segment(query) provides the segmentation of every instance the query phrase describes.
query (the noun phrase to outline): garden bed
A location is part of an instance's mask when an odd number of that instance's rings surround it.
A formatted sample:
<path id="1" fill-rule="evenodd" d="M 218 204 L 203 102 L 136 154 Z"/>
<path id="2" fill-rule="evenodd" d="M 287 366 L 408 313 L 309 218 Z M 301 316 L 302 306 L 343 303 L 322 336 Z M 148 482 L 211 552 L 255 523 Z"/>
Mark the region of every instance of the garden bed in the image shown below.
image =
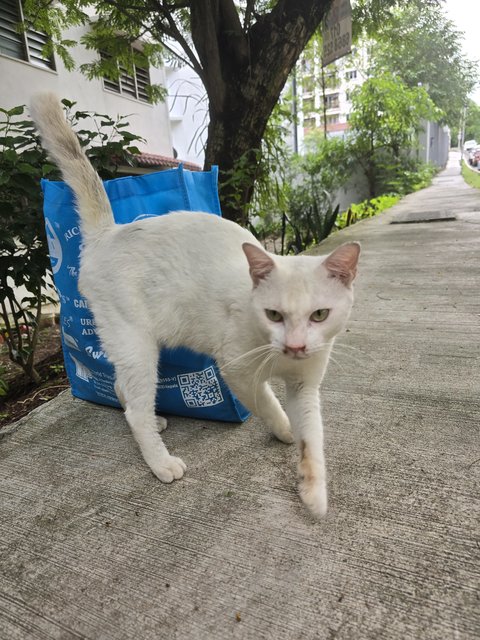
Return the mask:
<path id="1" fill-rule="evenodd" d="M 39 385 L 34 383 L 24 374 L 22 370 L 9 359 L 8 350 L 5 344 L 0 345 L 0 366 L 3 372 L 2 377 L 8 386 L 6 395 L 0 398 L 0 429 L 26 415 L 33 409 L 50 400 L 70 386 L 64 368 L 59 325 L 52 325 L 41 330 L 35 358 L 36 368 L 42 379 Z"/>

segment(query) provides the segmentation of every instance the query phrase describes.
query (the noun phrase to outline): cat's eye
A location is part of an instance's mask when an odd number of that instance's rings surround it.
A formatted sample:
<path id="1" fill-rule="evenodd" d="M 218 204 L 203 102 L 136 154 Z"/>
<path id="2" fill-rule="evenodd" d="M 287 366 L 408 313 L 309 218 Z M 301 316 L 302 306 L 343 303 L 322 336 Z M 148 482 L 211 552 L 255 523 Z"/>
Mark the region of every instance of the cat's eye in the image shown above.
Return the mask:
<path id="1" fill-rule="evenodd" d="M 329 313 L 329 309 L 319 309 L 317 310 L 311 314 L 310 319 L 314 322 L 323 322 L 328 317 Z"/>
<path id="2" fill-rule="evenodd" d="M 269 309 L 265 309 L 265 312 L 268 319 L 273 322 L 281 322 L 283 321 L 283 317 L 278 311 Z"/>

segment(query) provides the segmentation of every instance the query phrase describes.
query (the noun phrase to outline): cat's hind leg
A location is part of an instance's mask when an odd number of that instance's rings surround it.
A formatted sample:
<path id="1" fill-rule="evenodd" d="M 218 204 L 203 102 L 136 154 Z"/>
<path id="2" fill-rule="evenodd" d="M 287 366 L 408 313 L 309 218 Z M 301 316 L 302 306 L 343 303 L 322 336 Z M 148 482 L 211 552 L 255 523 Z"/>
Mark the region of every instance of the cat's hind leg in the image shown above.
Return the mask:
<path id="1" fill-rule="evenodd" d="M 157 376 L 158 347 L 155 341 L 146 339 L 144 334 L 141 339 L 133 337 L 131 328 L 128 338 L 110 345 L 106 344 L 108 355 L 114 365 L 116 378 L 115 389 L 121 403 L 125 411 L 125 416 L 135 439 L 147 464 L 155 475 L 163 482 L 171 482 L 182 477 L 186 469 L 186 465 L 180 458 L 170 455 L 159 433 L 162 422 L 158 422 L 155 413 L 155 403 Z"/>

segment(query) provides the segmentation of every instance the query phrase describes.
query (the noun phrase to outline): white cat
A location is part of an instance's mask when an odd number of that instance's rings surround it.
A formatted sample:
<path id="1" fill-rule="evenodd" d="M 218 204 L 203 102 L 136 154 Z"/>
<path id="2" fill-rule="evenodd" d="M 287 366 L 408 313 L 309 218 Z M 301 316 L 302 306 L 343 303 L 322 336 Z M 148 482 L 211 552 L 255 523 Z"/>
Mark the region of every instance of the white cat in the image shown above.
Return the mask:
<path id="1" fill-rule="evenodd" d="M 267 253 L 250 232 L 236 224 L 207 213 L 181 211 L 124 225 L 116 225 L 103 185 L 66 122 L 61 105 L 54 94 L 41 94 L 33 100 L 31 112 L 46 148 L 57 163 L 76 196 L 83 238 L 79 286 L 95 316 L 96 326 L 104 348 L 115 369 L 117 393 L 134 436 L 149 467 L 160 480 L 168 483 L 185 475 L 185 462 L 169 453 L 158 432 L 167 425 L 164 419 L 157 420 L 154 409 L 159 348 L 184 346 L 215 357 L 227 384 L 249 410 L 263 419 L 278 439 L 288 444 L 296 440 L 299 451 L 300 496 L 315 517 L 324 515 L 328 507 L 319 390 L 336 334 L 344 329 L 353 301 L 352 286 L 360 250 L 358 243 L 345 243 L 327 257 L 278 256 Z M 267 383 L 272 376 L 286 381 L 286 413 Z"/>

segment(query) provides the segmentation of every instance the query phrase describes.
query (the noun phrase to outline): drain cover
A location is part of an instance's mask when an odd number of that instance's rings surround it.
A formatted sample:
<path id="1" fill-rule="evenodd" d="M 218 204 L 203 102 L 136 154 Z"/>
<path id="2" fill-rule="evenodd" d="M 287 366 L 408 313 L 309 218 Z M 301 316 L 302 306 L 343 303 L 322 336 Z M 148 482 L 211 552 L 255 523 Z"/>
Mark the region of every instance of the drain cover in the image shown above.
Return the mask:
<path id="1" fill-rule="evenodd" d="M 391 224 L 398 224 L 419 223 L 443 221 L 452 221 L 457 219 L 454 213 L 443 211 L 416 211 L 412 212 L 398 213 L 391 222 Z"/>

